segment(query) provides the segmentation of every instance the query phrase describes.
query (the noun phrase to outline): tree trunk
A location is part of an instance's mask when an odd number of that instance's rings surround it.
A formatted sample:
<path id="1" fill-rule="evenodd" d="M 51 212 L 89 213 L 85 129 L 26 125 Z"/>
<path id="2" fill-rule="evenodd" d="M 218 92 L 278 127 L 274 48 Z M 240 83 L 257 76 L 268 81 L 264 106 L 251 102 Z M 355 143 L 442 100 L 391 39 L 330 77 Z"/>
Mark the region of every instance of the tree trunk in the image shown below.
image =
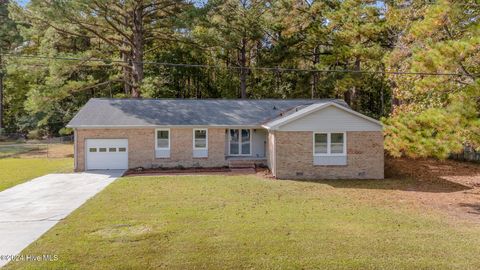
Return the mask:
<path id="1" fill-rule="evenodd" d="M 356 101 L 357 89 L 356 85 L 353 85 L 349 91 L 347 91 L 345 100 L 349 106 L 353 109 L 356 109 Z M 361 61 L 359 57 L 356 57 L 355 59 L 354 70 L 359 71 L 360 71 L 361 67 Z M 358 77 L 355 75 L 361 75 L 359 74 L 354 74 L 355 77 Z"/>
<path id="2" fill-rule="evenodd" d="M 139 4 L 134 10 L 133 19 L 133 38 L 132 59 L 132 86 L 131 93 L 132 97 L 140 97 L 141 93 L 140 89 L 144 76 L 143 56 L 144 50 L 144 42 L 143 15 L 143 5 Z"/>
<path id="3" fill-rule="evenodd" d="M 312 79 L 311 77 L 312 82 L 311 83 L 311 99 L 314 99 L 315 97 L 315 92 L 317 91 L 318 79 L 318 72 L 314 71 L 312 74 Z M 319 60 L 319 55 L 318 51 L 319 47 L 317 46 L 316 45 L 313 51 L 313 57 L 312 61 L 313 65 L 313 69 L 316 69 L 316 65 L 318 64 Z"/>
<path id="4" fill-rule="evenodd" d="M 131 85 L 130 87 L 131 73 L 129 67 L 122 67 L 123 76 L 124 86 L 124 92 L 126 96 L 131 95 Z M 122 60 L 125 64 L 130 65 L 130 60 L 128 55 L 126 54 L 128 53 L 123 52 L 122 55 Z"/>
<path id="5" fill-rule="evenodd" d="M 241 97 L 242 99 L 246 99 L 246 90 L 247 86 L 246 82 L 247 78 L 246 61 L 246 38 L 242 39 L 242 43 L 240 53 L 240 68 L 241 66 L 240 75 L 240 85 Z"/>
<path id="6" fill-rule="evenodd" d="M 124 92 L 126 96 L 132 95 L 131 94 L 131 83 L 130 85 L 131 77 L 131 72 L 129 67 L 125 65 L 122 69 L 123 74 L 124 86 Z M 121 54 L 122 60 L 125 64 L 126 65 L 130 65 L 131 56 L 126 52 L 122 50 Z M 127 16 L 123 19 L 125 20 L 125 25 L 129 25 L 129 21 Z M 127 47 L 128 45 L 128 41 L 125 37 L 124 40 L 124 46 Z"/>
<path id="7" fill-rule="evenodd" d="M 381 116 L 384 116 L 385 111 L 385 107 L 384 94 L 383 83 L 382 86 L 380 90 L 381 90 Z"/>

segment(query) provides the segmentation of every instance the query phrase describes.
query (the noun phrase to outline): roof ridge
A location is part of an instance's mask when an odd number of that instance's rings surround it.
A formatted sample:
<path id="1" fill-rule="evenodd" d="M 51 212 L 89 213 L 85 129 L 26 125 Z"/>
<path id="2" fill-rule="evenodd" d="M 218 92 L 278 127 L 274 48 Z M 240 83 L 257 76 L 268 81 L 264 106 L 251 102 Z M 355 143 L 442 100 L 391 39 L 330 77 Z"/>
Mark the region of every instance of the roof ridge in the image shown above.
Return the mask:
<path id="1" fill-rule="evenodd" d="M 98 97 L 94 97 L 89 100 L 167 100 L 190 101 L 328 101 L 344 101 L 343 99 L 333 98 L 327 98 L 313 99 L 303 98 L 281 99 L 270 98 L 260 99 L 245 99 L 237 98 L 233 99 L 225 98 L 203 98 L 199 99 L 193 98 L 135 98 L 131 97 L 127 98 L 116 98 Z"/>

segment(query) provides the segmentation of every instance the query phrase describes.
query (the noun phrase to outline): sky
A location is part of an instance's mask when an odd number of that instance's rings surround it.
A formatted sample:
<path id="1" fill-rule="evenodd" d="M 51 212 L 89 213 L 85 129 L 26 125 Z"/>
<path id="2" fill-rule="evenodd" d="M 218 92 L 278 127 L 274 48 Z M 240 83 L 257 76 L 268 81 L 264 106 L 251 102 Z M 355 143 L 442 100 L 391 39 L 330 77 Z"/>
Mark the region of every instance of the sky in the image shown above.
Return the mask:
<path id="1" fill-rule="evenodd" d="M 16 0 L 14 1 L 18 3 L 22 6 L 25 6 L 29 1 L 30 0 Z"/>

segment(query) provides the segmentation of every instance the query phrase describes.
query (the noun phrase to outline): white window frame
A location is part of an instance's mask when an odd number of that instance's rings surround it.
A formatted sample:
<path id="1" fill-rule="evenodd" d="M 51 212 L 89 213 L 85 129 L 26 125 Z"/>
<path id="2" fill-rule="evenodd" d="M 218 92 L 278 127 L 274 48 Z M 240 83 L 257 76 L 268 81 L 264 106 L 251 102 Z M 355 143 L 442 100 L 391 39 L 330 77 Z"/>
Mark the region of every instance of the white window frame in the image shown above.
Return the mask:
<path id="1" fill-rule="evenodd" d="M 244 128 L 231 128 L 233 129 L 228 129 L 228 144 L 229 156 L 252 156 L 252 138 L 253 136 L 252 129 Z M 249 150 L 250 154 L 241 154 L 241 145 L 242 141 L 241 136 L 241 130 L 249 130 L 250 134 L 249 139 L 250 144 L 250 148 Z M 230 134 L 230 130 L 239 130 L 239 142 L 238 140 L 239 146 L 239 154 L 231 154 L 231 143 L 230 145 L 231 139 Z"/>
<path id="2" fill-rule="evenodd" d="M 193 149 L 196 150 L 207 150 L 208 148 L 208 129 L 204 128 L 197 128 L 193 129 Z M 206 142 L 205 147 L 196 147 L 195 144 L 195 131 L 205 131 L 206 133 Z"/>
<path id="3" fill-rule="evenodd" d="M 316 156 L 346 156 L 347 154 L 347 136 L 346 132 L 323 132 L 319 131 L 317 132 L 313 132 L 313 155 Z M 331 134 L 333 133 L 339 133 L 343 134 L 343 153 L 331 153 Z M 318 134 L 327 134 L 327 153 L 315 153 L 315 135 Z"/>
<path id="4" fill-rule="evenodd" d="M 171 132 L 169 128 L 158 128 L 160 129 L 155 129 L 155 133 L 154 137 L 155 147 L 156 150 L 170 150 L 171 142 Z M 168 131 L 168 148 L 166 148 L 158 147 L 158 141 L 157 135 L 158 137 L 158 131 Z"/>

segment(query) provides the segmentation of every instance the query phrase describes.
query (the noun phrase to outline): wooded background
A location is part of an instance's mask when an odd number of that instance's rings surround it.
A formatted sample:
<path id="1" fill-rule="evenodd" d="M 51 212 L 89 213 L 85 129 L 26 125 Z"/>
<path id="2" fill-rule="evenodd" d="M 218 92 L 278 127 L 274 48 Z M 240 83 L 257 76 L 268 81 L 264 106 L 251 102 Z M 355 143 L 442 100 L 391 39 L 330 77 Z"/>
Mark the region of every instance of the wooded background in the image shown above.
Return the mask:
<path id="1" fill-rule="evenodd" d="M 385 148 L 394 156 L 405 155 L 415 157 L 434 156 L 443 158 L 462 149 L 465 144 L 478 149 L 480 142 L 479 108 L 480 104 L 480 4 L 474 0 L 411 1 L 407 0 L 375 1 L 345 0 L 225 0 L 198 1 L 176 0 L 33 0 L 24 5 L 6 0 L 0 0 L 0 64 L 3 92 L 3 132 L 23 133 L 33 137 L 67 134 L 71 131 L 63 127 L 91 97 L 216 98 L 344 98 L 353 109 L 383 121 L 385 126 Z"/>

